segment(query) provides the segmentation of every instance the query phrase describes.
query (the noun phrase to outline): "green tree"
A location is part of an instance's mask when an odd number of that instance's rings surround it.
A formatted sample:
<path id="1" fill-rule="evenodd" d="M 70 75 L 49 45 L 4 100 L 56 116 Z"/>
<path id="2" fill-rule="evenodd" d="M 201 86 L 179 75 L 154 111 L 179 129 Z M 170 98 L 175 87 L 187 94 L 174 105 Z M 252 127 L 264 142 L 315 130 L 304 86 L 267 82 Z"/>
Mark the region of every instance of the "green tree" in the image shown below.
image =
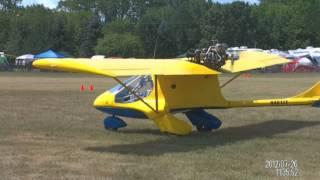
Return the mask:
<path id="1" fill-rule="evenodd" d="M 145 52 L 143 48 L 142 42 L 140 39 L 136 34 L 136 25 L 132 22 L 128 20 L 117 20 L 105 26 L 104 33 L 104 37 L 100 39 L 99 38 L 98 44 L 95 49 L 96 53 L 105 55 L 110 57 L 141 57 L 143 56 Z"/>
<path id="2" fill-rule="evenodd" d="M 154 9 L 149 9 L 145 15 L 141 19 L 138 24 L 139 34 L 144 44 L 145 49 L 148 57 L 154 57 L 158 58 L 163 57 L 174 57 L 177 52 L 177 48 L 175 40 L 172 33 L 170 35 L 170 26 L 169 22 L 170 16 L 172 16 L 174 12 L 173 8 L 165 7 Z"/>
<path id="3" fill-rule="evenodd" d="M 21 4 L 22 0 L 0 0 L 0 9 L 8 10 L 12 10 L 18 8 L 19 5 Z"/>
<path id="4" fill-rule="evenodd" d="M 201 31 L 202 35 L 202 45 L 207 44 L 212 40 L 217 40 L 228 44 L 231 46 L 240 46 L 242 45 L 255 46 L 256 32 L 256 20 L 252 13 L 252 8 L 255 7 L 248 4 L 249 3 L 239 2 L 233 2 L 235 3 L 228 4 L 222 5 L 224 4 L 215 3 L 210 7 L 202 21 L 202 27 Z"/>
<path id="5" fill-rule="evenodd" d="M 50 49 L 61 50 L 69 50 L 68 48 L 72 42 L 69 37 L 72 32 L 66 29 L 67 26 L 65 26 L 66 20 L 63 16 L 51 10 L 46 8 L 41 5 L 37 5 L 26 8 L 20 9 L 17 13 L 18 15 L 11 18 L 10 23 L 11 30 L 8 34 L 8 38 L 6 42 L 6 48 L 9 52 L 13 52 L 17 54 L 32 53 L 38 53 L 42 51 Z"/>
<path id="6" fill-rule="evenodd" d="M 103 15 L 103 20 L 104 18 L 106 23 L 111 22 L 117 19 L 125 19 L 127 18 L 131 20 L 135 20 L 137 21 L 144 15 L 148 8 L 156 7 L 160 7 L 164 5 L 165 4 L 163 0 L 116 0 L 118 1 L 110 0 L 98 0 L 97 3 L 97 8 L 99 12 L 99 13 Z"/>
<path id="7" fill-rule="evenodd" d="M 7 45 L 7 49 L 11 52 L 15 52 L 19 54 L 32 52 L 34 53 L 48 49 L 53 47 L 55 43 L 56 39 L 52 35 L 55 28 L 55 17 L 53 13 L 49 10 L 40 5 L 36 5 L 25 9 L 22 9 L 17 12 L 18 16 L 14 16 L 14 17 L 11 21 L 11 29 L 8 40 Z"/>
<path id="8" fill-rule="evenodd" d="M 96 6 L 96 1 L 80 0 L 60 0 L 58 4 L 58 9 L 63 10 L 69 12 L 73 12 L 90 11 L 95 11 L 97 7 Z"/>
<path id="9" fill-rule="evenodd" d="M 7 13 L 3 11 L 0 11 L 0 21 L 2 29 L 1 27 L 0 30 L 0 51 L 6 50 L 6 47 L 5 42 L 9 41 L 8 40 L 8 38 L 10 30 L 10 15 Z"/>
<path id="10" fill-rule="evenodd" d="M 101 23 L 99 17 L 95 16 L 93 16 L 85 27 L 83 27 L 84 31 L 81 33 L 80 38 L 81 43 L 80 45 L 79 52 L 79 56 L 84 57 L 89 57 L 93 55 L 94 55 L 94 48 L 97 44 L 97 41 L 98 39 L 101 35 Z"/>
<path id="11" fill-rule="evenodd" d="M 144 43 L 145 48 L 147 53 L 147 56 L 152 57 L 156 55 L 155 57 L 161 57 L 166 58 L 175 57 L 180 54 L 186 52 L 189 48 L 193 47 L 198 43 L 201 38 L 200 29 L 201 29 L 200 22 L 202 18 L 203 13 L 207 9 L 205 0 L 193 0 L 195 1 L 187 0 L 182 1 L 180 0 L 173 0 L 171 1 L 165 1 L 167 2 L 165 6 L 154 8 L 149 9 L 139 22 L 139 33 Z"/>
<path id="12" fill-rule="evenodd" d="M 290 10 L 290 18 L 288 21 L 288 37 L 285 46 L 291 48 L 304 47 L 312 45 L 312 46 L 316 46 L 320 45 L 319 42 L 319 35 L 320 21 L 318 17 L 320 12 L 320 1 L 318 0 L 302 1 L 304 0 L 296 0 L 295 3 L 288 3 L 287 7 L 288 6 Z"/>
<path id="13" fill-rule="evenodd" d="M 144 53 L 144 50 L 141 41 L 138 36 L 136 36 L 130 33 L 116 34 L 118 33 L 110 33 L 112 34 L 108 34 L 103 38 L 98 41 L 98 45 L 96 46 L 95 51 L 97 54 L 101 54 L 105 55 L 109 57 L 123 57 L 125 58 L 130 57 L 143 57 Z"/>
<path id="14" fill-rule="evenodd" d="M 261 0 L 259 5 L 252 5 L 242 2 L 235 2 L 227 4 L 220 4 L 205 0 L 96 0 L 92 1 L 82 0 L 60 0 L 58 8 L 53 10 L 41 6 L 21 7 L 21 0 L 0 0 L 0 20 L 1 24 L 0 33 L 0 50 L 4 50 L 13 54 L 36 53 L 52 48 L 59 51 L 67 51 L 76 56 L 89 57 L 95 52 L 112 56 L 124 56 L 128 57 L 139 56 L 162 58 L 171 58 L 185 52 L 190 48 L 207 46 L 212 38 L 227 43 L 231 46 L 237 46 L 244 45 L 263 48 L 276 48 L 289 49 L 311 45 L 320 46 L 320 20 L 318 16 L 320 12 L 320 0 L 305 0 Z"/>
<path id="15" fill-rule="evenodd" d="M 288 36 L 289 24 L 290 16 L 290 8 L 286 5 L 282 3 L 277 3 L 269 2 L 265 1 L 263 4 L 256 8 L 254 13 L 258 18 L 257 27 L 257 36 L 259 37 L 258 42 L 258 46 L 264 48 L 286 48 L 286 43 Z"/>
<path id="16" fill-rule="evenodd" d="M 86 29 L 90 20 L 93 18 L 94 14 L 91 12 L 86 11 L 72 12 L 67 12 L 61 11 L 63 12 L 59 12 L 60 19 L 64 19 L 64 21 L 65 21 L 63 25 L 65 32 L 66 36 L 62 37 L 65 39 L 61 42 L 61 47 L 64 47 L 63 51 L 66 51 L 76 56 L 80 56 L 80 45 L 81 45 L 84 38 Z"/>
<path id="17" fill-rule="evenodd" d="M 284 0 L 279 1 L 269 0 L 262 0 L 260 6 L 255 9 L 255 13 L 257 17 L 258 21 L 257 25 L 258 29 L 257 33 L 259 38 L 258 40 L 261 47 L 268 48 L 273 48 L 292 49 L 312 45 L 316 46 L 319 45 L 319 31 L 320 21 L 317 17 L 320 12 L 320 1 L 316 0 L 307 1 L 299 0 L 294 1 Z"/>

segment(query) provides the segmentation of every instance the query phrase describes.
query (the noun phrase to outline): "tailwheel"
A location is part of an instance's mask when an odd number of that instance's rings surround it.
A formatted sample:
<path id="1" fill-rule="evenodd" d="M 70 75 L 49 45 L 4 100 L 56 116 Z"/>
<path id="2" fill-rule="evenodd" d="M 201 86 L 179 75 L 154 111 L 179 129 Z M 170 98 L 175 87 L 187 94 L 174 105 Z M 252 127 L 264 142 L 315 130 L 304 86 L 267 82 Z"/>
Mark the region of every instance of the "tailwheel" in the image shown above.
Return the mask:
<path id="1" fill-rule="evenodd" d="M 109 116 L 104 119 L 104 126 L 106 130 L 118 131 L 117 130 L 119 129 L 127 126 L 126 122 L 119 118 L 115 116 Z"/>

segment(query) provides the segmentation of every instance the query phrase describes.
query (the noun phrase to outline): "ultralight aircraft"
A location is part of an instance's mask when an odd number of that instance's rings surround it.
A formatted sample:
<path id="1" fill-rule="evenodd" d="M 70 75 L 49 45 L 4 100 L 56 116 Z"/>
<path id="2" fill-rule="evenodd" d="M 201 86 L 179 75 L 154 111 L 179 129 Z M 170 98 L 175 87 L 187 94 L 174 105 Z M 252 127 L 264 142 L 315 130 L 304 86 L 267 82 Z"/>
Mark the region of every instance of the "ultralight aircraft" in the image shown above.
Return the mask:
<path id="1" fill-rule="evenodd" d="M 211 68 L 200 59 L 201 63 L 190 62 L 187 58 L 169 59 L 114 59 L 110 58 L 93 60 L 89 59 L 74 58 L 56 59 L 42 59 L 34 61 L 33 66 L 37 68 L 43 69 L 94 74 L 112 78 L 120 84 L 105 92 L 95 99 L 93 106 L 97 109 L 110 115 L 104 119 L 104 124 L 107 129 L 117 129 L 125 127 L 127 123 L 118 117 L 145 118 L 152 120 L 159 127 L 160 131 L 173 134 L 182 135 L 186 135 L 192 132 L 192 125 L 196 127 L 198 131 L 210 131 L 214 129 L 218 129 L 221 125 L 221 121 L 216 117 L 206 112 L 205 109 L 222 109 L 244 107 L 283 106 L 310 105 L 320 108 L 320 81 L 307 91 L 293 97 L 277 99 L 244 100 L 234 101 L 225 99 L 221 93 L 221 89 L 237 77 L 242 72 L 255 69 L 289 62 L 288 60 L 276 55 L 259 52 L 249 51 L 239 52 L 237 59 L 229 58 L 217 68 Z M 222 85 L 219 84 L 218 77 L 222 72 L 237 73 L 234 78 Z M 180 119 L 174 116 L 175 113 L 184 113 L 191 123 Z M 123 81 L 118 77 L 130 77 L 129 79 Z"/>

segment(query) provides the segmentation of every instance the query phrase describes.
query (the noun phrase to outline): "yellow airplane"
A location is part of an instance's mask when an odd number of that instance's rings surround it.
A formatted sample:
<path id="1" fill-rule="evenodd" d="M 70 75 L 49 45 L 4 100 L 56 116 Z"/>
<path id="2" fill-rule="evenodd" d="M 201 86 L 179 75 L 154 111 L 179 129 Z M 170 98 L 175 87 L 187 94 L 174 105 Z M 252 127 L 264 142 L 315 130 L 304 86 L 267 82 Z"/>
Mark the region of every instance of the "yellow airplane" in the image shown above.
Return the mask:
<path id="1" fill-rule="evenodd" d="M 247 100 L 235 101 L 226 100 L 221 93 L 221 88 L 225 85 L 220 85 L 218 79 L 220 72 L 209 68 L 203 65 L 190 62 L 183 58 L 179 59 L 104 59 L 100 60 L 82 59 L 42 59 L 34 61 L 33 66 L 37 68 L 44 69 L 95 74 L 112 78 L 120 84 L 105 92 L 95 99 L 93 106 L 99 110 L 111 115 L 104 120 L 105 129 L 118 129 L 126 126 L 126 123 L 118 117 L 147 118 L 151 120 L 159 127 L 160 131 L 180 135 L 186 135 L 192 132 L 192 124 L 200 131 L 210 131 L 214 129 L 218 129 L 221 125 L 221 121 L 216 117 L 206 112 L 205 109 L 220 109 L 244 107 L 279 106 L 308 105 L 320 107 L 320 82 L 308 90 L 296 96 L 288 98 L 280 99 Z M 239 53 L 239 59 L 235 61 L 228 60 L 220 70 L 224 72 L 237 73 L 245 71 L 273 65 L 286 63 L 289 61 L 278 56 L 259 52 L 245 52 Z M 178 112 L 185 113 L 191 124 L 174 116 Z M 123 82 L 119 77 L 127 77 L 132 76 Z M 229 83 L 239 75 L 237 75 L 227 83 Z"/>

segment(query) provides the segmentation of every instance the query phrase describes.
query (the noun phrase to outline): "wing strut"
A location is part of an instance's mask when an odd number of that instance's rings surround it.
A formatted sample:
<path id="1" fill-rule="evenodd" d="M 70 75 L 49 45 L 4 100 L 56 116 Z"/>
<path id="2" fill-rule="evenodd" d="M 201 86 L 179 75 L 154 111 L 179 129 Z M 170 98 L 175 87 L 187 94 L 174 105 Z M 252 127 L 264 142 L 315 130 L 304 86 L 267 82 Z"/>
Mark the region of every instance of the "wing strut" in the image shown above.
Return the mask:
<path id="1" fill-rule="evenodd" d="M 241 77 L 239 76 L 243 73 L 239 73 L 237 74 L 229 80 L 219 87 L 222 89 L 223 88 L 230 83 L 239 77 Z"/>
<path id="2" fill-rule="evenodd" d="M 133 91 L 124 83 L 119 79 L 117 77 L 113 77 L 116 81 L 131 93 L 138 99 L 153 111 L 157 113 L 158 111 L 156 110 L 149 104 L 145 101 Z"/>
<path id="3" fill-rule="evenodd" d="M 154 79 L 155 83 L 155 93 L 156 103 L 155 101 L 156 105 L 156 112 L 158 112 L 158 78 L 156 74 L 155 76 L 155 81 Z"/>

